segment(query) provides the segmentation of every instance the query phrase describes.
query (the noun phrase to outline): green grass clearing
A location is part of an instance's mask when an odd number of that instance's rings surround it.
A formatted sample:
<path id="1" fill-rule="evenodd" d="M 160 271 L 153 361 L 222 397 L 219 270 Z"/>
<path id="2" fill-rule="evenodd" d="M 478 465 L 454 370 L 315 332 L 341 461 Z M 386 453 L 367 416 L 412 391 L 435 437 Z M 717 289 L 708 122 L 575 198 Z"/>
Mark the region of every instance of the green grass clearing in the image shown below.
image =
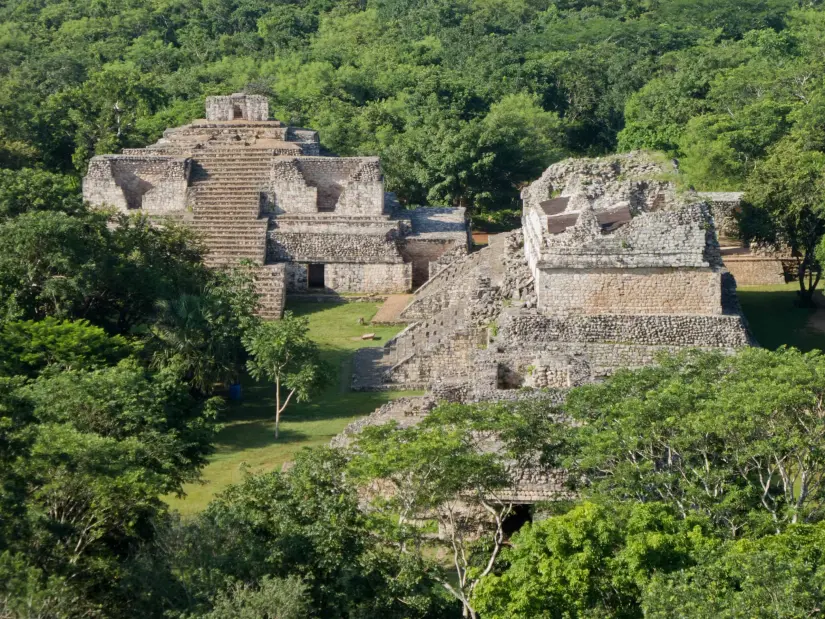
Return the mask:
<path id="1" fill-rule="evenodd" d="M 769 349 L 775 349 L 785 344 L 806 351 L 816 349 L 825 350 L 825 332 L 811 327 L 814 312 L 825 312 L 823 307 L 813 310 L 796 306 L 798 284 L 794 282 L 785 285 L 765 286 L 741 286 L 737 289 L 741 305 L 753 333 L 760 345 Z M 823 297 L 818 293 L 820 307 L 823 303 Z"/>
<path id="2" fill-rule="evenodd" d="M 166 497 L 167 503 L 186 517 L 201 511 L 216 494 L 231 484 L 242 481 L 245 471 L 262 472 L 278 470 L 302 448 L 324 445 L 350 422 L 369 413 L 389 400 L 417 392 L 349 392 L 349 379 L 351 375 L 351 358 L 354 351 L 365 346 L 380 346 L 401 330 L 402 326 L 374 326 L 369 324 L 380 303 L 321 304 L 317 303 L 292 303 L 286 308 L 296 314 L 309 316 L 311 337 L 321 345 L 323 357 L 339 370 L 339 379 L 324 392 L 309 402 L 290 404 L 282 415 L 279 440 L 274 439 L 274 385 L 257 383 L 246 377 L 242 380 L 243 398 L 241 402 L 229 402 L 222 419 L 225 426 L 218 435 L 215 452 L 203 471 L 202 482 L 185 486 L 186 496 L 182 499 Z M 360 335 L 375 332 L 377 339 L 362 341 Z M 359 324 L 360 317 L 365 324 Z"/>
<path id="3" fill-rule="evenodd" d="M 283 414 L 280 440 L 274 441 L 274 407 L 273 388 L 270 384 L 256 383 L 247 377 L 242 381 L 244 394 L 241 402 L 230 402 L 222 420 L 225 426 L 217 438 L 216 451 L 203 471 L 202 483 L 186 485 L 184 498 L 166 497 L 168 504 L 186 516 L 201 511 L 216 494 L 231 484 L 242 481 L 245 473 L 278 470 L 302 448 L 324 445 L 350 422 L 369 413 L 389 400 L 416 392 L 357 393 L 349 391 L 352 352 L 364 346 L 379 346 L 401 330 L 401 326 L 374 326 L 369 324 L 380 303 L 347 303 L 343 304 L 291 303 L 287 310 L 309 317 L 311 334 L 321 347 L 325 359 L 339 369 L 339 380 L 311 402 L 290 405 Z M 804 350 L 825 349 L 825 333 L 810 327 L 812 311 L 795 306 L 796 283 L 781 286 L 739 287 L 740 301 L 755 336 L 761 345 L 774 349 L 784 344 Z M 359 337 L 366 333 L 375 333 L 378 339 L 363 341 Z"/>

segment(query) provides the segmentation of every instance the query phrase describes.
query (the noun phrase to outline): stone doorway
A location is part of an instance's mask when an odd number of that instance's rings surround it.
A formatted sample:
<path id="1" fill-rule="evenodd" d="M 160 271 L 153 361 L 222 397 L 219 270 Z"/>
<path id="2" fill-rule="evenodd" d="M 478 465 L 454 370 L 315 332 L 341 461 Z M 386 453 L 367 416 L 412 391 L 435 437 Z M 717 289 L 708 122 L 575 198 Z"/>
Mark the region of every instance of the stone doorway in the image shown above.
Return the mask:
<path id="1" fill-rule="evenodd" d="M 240 105 L 234 103 L 233 108 L 233 119 L 242 119 L 243 117 L 243 113 Z"/>
<path id="2" fill-rule="evenodd" d="M 429 278 L 429 268 L 430 264 L 428 260 L 421 259 L 412 261 L 412 289 L 415 291 L 427 282 Z"/>
<path id="3" fill-rule="evenodd" d="M 325 288 L 325 281 L 324 264 L 309 264 L 307 267 L 307 286 L 311 289 L 321 289 Z"/>
<path id="4" fill-rule="evenodd" d="M 515 533 L 521 529 L 525 524 L 533 522 L 532 505 L 528 504 L 517 504 L 513 506 L 513 511 L 504 520 L 502 524 L 502 528 L 505 535 L 508 539 Z"/>

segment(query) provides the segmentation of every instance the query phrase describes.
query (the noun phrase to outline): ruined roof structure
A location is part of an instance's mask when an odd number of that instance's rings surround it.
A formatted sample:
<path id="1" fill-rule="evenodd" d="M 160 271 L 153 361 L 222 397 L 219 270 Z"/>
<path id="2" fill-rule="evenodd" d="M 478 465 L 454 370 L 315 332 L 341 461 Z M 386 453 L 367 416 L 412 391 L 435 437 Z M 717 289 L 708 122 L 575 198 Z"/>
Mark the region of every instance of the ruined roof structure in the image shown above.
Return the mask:
<path id="1" fill-rule="evenodd" d="M 461 399 L 499 399 L 524 395 L 520 387 L 565 388 L 602 377 L 619 368 L 650 364 L 660 351 L 691 347 L 731 350 L 750 343 L 749 333 L 736 299 L 735 282 L 723 265 L 709 204 L 693 194 L 681 194 L 667 179 L 667 170 L 642 152 L 599 159 L 566 160 L 552 166 L 523 192 L 522 230 L 491 238 L 490 246 L 452 263 L 421 288 L 402 314 L 411 324 L 381 349 L 359 351 L 353 384 L 356 389 L 419 388 Z"/>
<path id="2" fill-rule="evenodd" d="M 280 317 L 286 292 L 355 293 L 378 294 L 407 292 L 423 283 L 450 258 L 467 253 L 469 235 L 463 208 L 403 210 L 391 194 L 385 194 L 379 158 L 320 156 L 318 132 L 287 126 L 270 118 L 266 96 L 236 94 L 206 98 L 206 119 L 165 131 L 159 142 L 142 149 L 125 149 L 122 154 L 93 157 L 83 184 L 84 199 L 94 205 L 114 207 L 124 211 L 142 211 L 155 218 L 177 217 L 201 232 L 208 250 L 207 265 L 218 267 L 249 259 L 257 267 L 255 273 L 265 318 Z"/>

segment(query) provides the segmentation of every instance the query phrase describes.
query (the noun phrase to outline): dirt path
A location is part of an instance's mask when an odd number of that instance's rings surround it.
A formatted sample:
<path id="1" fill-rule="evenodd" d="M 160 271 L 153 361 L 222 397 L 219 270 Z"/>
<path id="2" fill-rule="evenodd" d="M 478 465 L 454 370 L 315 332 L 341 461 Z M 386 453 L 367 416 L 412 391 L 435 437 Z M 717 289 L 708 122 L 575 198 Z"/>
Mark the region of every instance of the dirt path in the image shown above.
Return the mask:
<path id="1" fill-rule="evenodd" d="M 413 295 L 407 294 L 399 294 L 395 295 L 390 295 L 380 308 L 371 321 L 374 324 L 397 324 L 406 322 L 400 319 L 400 314 L 413 298 Z"/>

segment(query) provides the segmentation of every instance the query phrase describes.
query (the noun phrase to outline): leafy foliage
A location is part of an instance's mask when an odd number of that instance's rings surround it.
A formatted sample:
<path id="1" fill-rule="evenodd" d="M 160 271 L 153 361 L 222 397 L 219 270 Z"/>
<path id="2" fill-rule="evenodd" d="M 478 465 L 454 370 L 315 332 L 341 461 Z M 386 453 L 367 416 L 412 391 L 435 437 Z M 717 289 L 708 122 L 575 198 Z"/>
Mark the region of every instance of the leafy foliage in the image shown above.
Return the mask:
<path id="1" fill-rule="evenodd" d="M 825 361 L 819 351 L 803 354 L 791 348 L 774 352 L 748 348 L 730 357 L 717 353 L 688 352 L 660 359 L 660 365 L 636 371 L 621 371 L 603 384 L 582 387 L 572 392 L 564 409 L 583 425 L 573 428 L 565 462 L 572 469 L 571 480 L 580 479 L 586 491 L 620 500 L 666 502 L 686 518 L 692 514 L 704 515 L 725 534 L 735 537 L 747 532 L 783 531 L 792 523 L 820 521 L 825 513 L 825 460 L 820 437 L 825 430 L 825 411 L 822 407 L 825 376 Z"/>
<path id="2" fill-rule="evenodd" d="M 308 336 L 308 319 L 304 317 L 295 317 L 289 312 L 285 312 L 281 320 L 260 324 L 245 336 L 244 343 L 250 356 L 247 362 L 247 368 L 251 376 L 257 380 L 267 379 L 275 383 L 276 396 L 275 427 L 275 437 L 278 439 L 280 416 L 293 397 L 298 401 L 305 401 L 332 379 L 332 370 L 327 363 L 320 358 L 319 348 Z"/>
<path id="3" fill-rule="evenodd" d="M 444 405 L 433 411 L 417 425 L 404 428 L 393 423 L 364 428 L 357 441 L 351 468 L 358 480 L 372 490 L 372 509 L 376 528 L 386 536 L 387 543 L 397 546 L 402 553 L 422 557 L 425 533 L 421 519 L 435 520 L 444 535 L 455 578 L 435 577 L 462 605 L 465 616 L 476 617 L 477 611 L 471 599 L 479 580 L 491 572 L 505 542 L 505 521 L 513 511 L 512 491 L 516 483 L 515 472 L 526 467 L 540 468 L 539 450 L 551 419 L 531 406 L 480 405 L 476 406 Z"/>
<path id="4" fill-rule="evenodd" d="M 274 601 L 274 607 L 266 610 L 284 612 L 305 609 L 304 616 L 384 618 L 436 618 L 449 616 L 450 603 L 432 591 L 432 582 L 414 562 L 406 561 L 379 545 L 367 529 L 364 515 L 359 509 L 355 487 L 347 480 L 343 455 L 319 448 L 300 454 L 288 474 L 279 473 L 251 476 L 216 499 L 207 510 L 191 522 L 171 527 L 150 557 L 146 573 L 161 576 L 137 581 L 138 595 L 145 597 L 150 608 L 157 604 L 151 597 L 173 582 L 176 588 L 167 592 L 169 602 L 179 611 L 195 612 L 196 616 L 222 617 L 233 611 L 252 613 L 257 605 Z"/>
<path id="5" fill-rule="evenodd" d="M 496 0 L 491 2 L 306 0 L 262 3 L 252 0 L 166 0 L 149 4 L 135 0 L 82 3 L 71 0 L 40 4 L 14 0 L 1 9 L 0 165 L 14 169 L 44 165 L 49 170 L 80 175 L 91 155 L 142 145 L 159 137 L 164 128 L 199 117 L 205 95 L 242 90 L 269 95 L 277 118 L 320 130 L 324 148 L 337 153 L 381 155 L 386 165 L 387 184 L 405 204 L 442 203 L 471 206 L 488 219 L 495 211 L 517 209 L 518 189 L 544 167 L 566 154 L 607 152 L 617 147 L 665 148 L 687 154 L 687 166 L 700 165 L 703 151 L 726 166 L 697 169 L 695 182 L 720 185 L 740 181 L 769 143 L 788 129 L 790 113 L 815 99 L 817 56 L 820 11 L 795 12 L 791 0 L 619 2 L 567 2 Z M 732 103 L 726 83 L 729 69 L 742 87 Z"/>
<path id="6" fill-rule="evenodd" d="M 712 539 L 704 537 L 700 524 L 684 522 L 668 508 L 660 504 L 602 505 L 584 502 L 565 514 L 526 526 L 512 538 L 512 546 L 502 553 L 502 562 L 508 567 L 498 575 L 493 574 L 483 579 L 476 590 L 474 601 L 483 616 L 498 619 L 514 617 L 578 617 L 607 616 L 619 618 L 641 618 L 643 614 L 638 601 L 652 576 L 677 572 L 694 564 L 694 553 L 717 545 Z"/>

